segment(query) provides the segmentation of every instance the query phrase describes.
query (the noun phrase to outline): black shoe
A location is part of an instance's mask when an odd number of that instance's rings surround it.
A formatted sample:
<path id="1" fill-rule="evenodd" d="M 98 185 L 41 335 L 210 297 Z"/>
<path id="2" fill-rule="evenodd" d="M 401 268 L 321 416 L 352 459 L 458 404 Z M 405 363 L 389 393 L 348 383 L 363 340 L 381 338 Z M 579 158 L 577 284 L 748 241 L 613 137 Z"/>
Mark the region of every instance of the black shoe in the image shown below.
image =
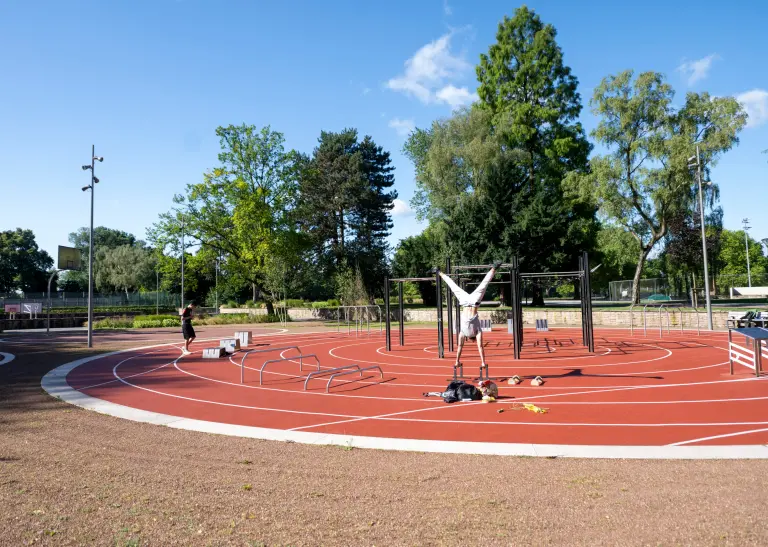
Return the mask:
<path id="1" fill-rule="evenodd" d="M 503 262 L 496 262 L 493 264 L 493 268 L 498 270 L 501 267 L 502 263 Z"/>
<path id="2" fill-rule="evenodd" d="M 432 275 L 436 275 L 440 272 L 440 268 L 438 267 L 436 267 L 429 270 L 428 273 Z"/>

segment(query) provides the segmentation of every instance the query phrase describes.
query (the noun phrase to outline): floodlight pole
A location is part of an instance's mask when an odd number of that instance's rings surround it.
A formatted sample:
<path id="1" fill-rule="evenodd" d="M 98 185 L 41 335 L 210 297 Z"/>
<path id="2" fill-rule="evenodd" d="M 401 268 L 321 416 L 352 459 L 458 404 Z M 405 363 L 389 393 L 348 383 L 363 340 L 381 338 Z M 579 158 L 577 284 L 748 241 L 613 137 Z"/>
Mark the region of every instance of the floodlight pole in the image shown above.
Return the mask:
<path id="1" fill-rule="evenodd" d="M 750 219 L 744 218 L 742 221 L 744 228 L 745 237 L 746 255 L 747 268 L 748 278 L 748 286 L 751 287 L 751 274 L 749 256 L 749 247 L 748 230 L 751 228 L 748 225 Z"/>
<path id="2" fill-rule="evenodd" d="M 91 189 L 90 226 L 89 249 L 89 276 L 88 293 L 87 348 L 93 348 L 93 282 L 93 237 L 94 231 L 93 227 L 94 211 L 95 175 L 95 145 L 92 145 L 91 164 Z"/>
<path id="3" fill-rule="evenodd" d="M 699 200 L 701 227 L 703 255 L 703 264 L 705 288 L 705 294 L 707 314 L 708 327 L 709 331 L 713 330 L 712 313 L 710 291 L 708 271 L 708 263 L 705 228 L 705 219 L 703 203 L 703 196 L 701 170 L 700 151 L 699 145 L 697 143 L 696 150 L 697 182 L 698 182 Z"/>
<path id="4" fill-rule="evenodd" d="M 181 264 L 181 308 L 185 308 L 184 301 L 184 281 L 185 249 L 184 226 L 184 216 L 182 212 L 181 217 L 181 245 L 182 249 Z"/>

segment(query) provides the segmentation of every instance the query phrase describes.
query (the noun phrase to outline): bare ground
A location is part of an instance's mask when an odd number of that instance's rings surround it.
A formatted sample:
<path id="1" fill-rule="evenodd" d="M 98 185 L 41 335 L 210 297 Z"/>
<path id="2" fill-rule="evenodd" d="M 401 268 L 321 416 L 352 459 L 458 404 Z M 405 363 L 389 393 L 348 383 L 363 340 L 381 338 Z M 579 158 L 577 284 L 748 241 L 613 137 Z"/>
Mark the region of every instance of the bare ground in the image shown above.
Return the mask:
<path id="1" fill-rule="evenodd" d="M 211 435 L 131 422 L 82 410 L 51 398 L 39 388 L 42 375 L 55 366 L 87 355 L 83 341 L 38 346 L 0 345 L 0 350 L 17 354 L 16 360 L 0 368 L 0 545 L 335 545 L 768 545 L 768 461 L 657 461 L 552 459 L 426 454 L 309 446 Z M 97 336 L 97 351 L 126 347 L 125 343 Z"/>

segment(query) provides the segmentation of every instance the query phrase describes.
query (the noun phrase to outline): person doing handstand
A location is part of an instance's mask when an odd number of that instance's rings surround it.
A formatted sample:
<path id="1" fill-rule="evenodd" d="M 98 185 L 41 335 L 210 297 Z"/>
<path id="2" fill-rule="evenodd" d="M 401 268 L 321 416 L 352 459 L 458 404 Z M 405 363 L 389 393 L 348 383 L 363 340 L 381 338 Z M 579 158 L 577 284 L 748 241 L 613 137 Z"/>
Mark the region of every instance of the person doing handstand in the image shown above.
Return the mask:
<path id="1" fill-rule="evenodd" d="M 497 261 L 476 289 L 471 293 L 467 293 L 450 278 L 437 269 L 438 273 L 452 291 L 462 309 L 461 316 L 461 328 L 458 339 L 458 347 L 454 368 L 461 367 L 460 359 L 465 340 L 476 340 L 481 359 L 480 373 L 485 368 L 487 377 L 487 365 L 483 346 L 481 325 L 478 314 L 478 309 L 488 286 L 501 264 Z"/>

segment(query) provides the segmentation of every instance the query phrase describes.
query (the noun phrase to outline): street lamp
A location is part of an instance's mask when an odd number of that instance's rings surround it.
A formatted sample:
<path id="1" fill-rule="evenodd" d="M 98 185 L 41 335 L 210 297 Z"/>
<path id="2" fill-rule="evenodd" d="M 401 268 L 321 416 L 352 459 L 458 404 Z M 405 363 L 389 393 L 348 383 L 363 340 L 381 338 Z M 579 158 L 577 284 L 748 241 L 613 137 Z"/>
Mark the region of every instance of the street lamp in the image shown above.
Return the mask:
<path id="1" fill-rule="evenodd" d="M 708 263 L 705 228 L 705 222 L 703 202 L 703 195 L 701 173 L 701 165 L 699 144 L 697 142 L 696 147 L 696 155 L 688 158 L 688 168 L 696 167 L 699 201 L 703 255 L 703 262 L 706 306 L 707 310 L 708 329 L 713 331 L 711 302 L 708 272 Z M 711 186 L 711 181 L 706 184 Z"/>
<path id="2" fill-rule="evenodd" d="M 90 165 L 83 165 L 82 170 L 91 170 L 91 181 L 89 185 L 82 187 L 82 191 L 86 191 L 90 189 L 91 193 L 90 222 L 89 257 L 88 305 L 87 347 L 91 349 L 92 345 L 93 317 L 93 227 L 94 205 L 94 192 L 95 184 L 100 181 L 95 175 L 95 161 L 103 162 L 103 157 L 99 156 L 95 156 L 95 145 L 92 145 L 92 160 Z"/>
<path id="3" fill-rule="evenodd" d="M 185 251 L 184 226 L 184 216 L 182 212 L 181 217 L 181 254 L 182 252 L 181 261 L 181 308 L 185 308 L 184 301 L 184 281 Z"/>
<path id="4" fill-rule="evenodd" d="M 751 226 L 748 226 L 750 219 L 745 217 L 742 221 L 744 229 L 745 236 L 746 256 L 747 265 L 748 281 L 748 286 L 751 287 L 751 276 L 749 256 L 749 245 L 748 230 L 751 229 Z"/>

